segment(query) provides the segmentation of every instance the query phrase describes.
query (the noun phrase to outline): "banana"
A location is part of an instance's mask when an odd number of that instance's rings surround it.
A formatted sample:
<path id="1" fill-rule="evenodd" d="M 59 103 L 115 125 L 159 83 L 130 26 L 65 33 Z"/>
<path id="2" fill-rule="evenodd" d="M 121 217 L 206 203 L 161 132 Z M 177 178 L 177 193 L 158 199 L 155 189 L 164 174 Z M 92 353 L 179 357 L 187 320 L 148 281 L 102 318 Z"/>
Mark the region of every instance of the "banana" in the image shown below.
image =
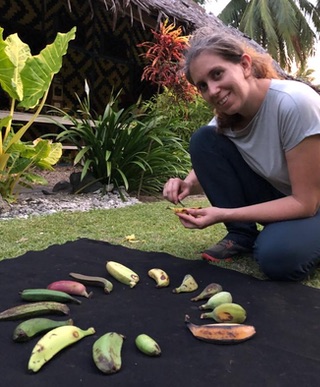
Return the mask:
<path id="1" fill-rule="evenodd" d="M 224 303 L 219 305 L 210 313 L 205 313 L 200 316 L 200 318 L 213 318 L 216 322 L 223 323 L 243 323 L 246 319 L 246 311 L 241 305 L 233 303 Z"/>
<path id="2" fill-rule="evenodd" d="M 143 353 L 149 356 L 160 356 L 161 352 L 161 349 L 159 345 L 153 338 L 148 335 L 144 334 L 141 334 L 136 337 L 135 342 L 136 345 L 139 350 Z"/>
<path id="3" fill-rule="evenodd" d="M 232 323 L 218 323 L 202 325 L 196 325 L 190 322 L 190 317 L 186 314 L 185 319 L 188 328 L 195 338 L 212 343 L 223 344 L 233 344 L 240 343 L 249 339 L 255 335 L 256 331 L 254 326 L 242 324 Z"/>
<path id="4" fill-rule="evenodd" d="M 232 303 L 232 294 L 226 291 L 222 291 L 218 293 L 209 298 L 209 300 L 204 304 L 200 306 L 199 307 L 200 310 L 209 309 L 214 309 L 219 305 L 225 303 Z"/>
<path id="5" fill-rule="evenodd" d="M 34 347 L 30 356 L 28 364 L 28 370 L 33 372 L 37 372 L 51 359 L 59 352 L 66 347 L 71 345 L 82 339 L 87 336 L 95 333 L 95 329 L 91 327 L 86 330 L 82 330 L 82 329 L 76 326 L 61 326 L 51 330 L 44 335 L 37 343 Z"/>
<path id="6" fill-rule="evenodd" d="M 156 287 L 159 288 L 165 287 L 169 286 L 170 282 L 169 276 L 168 275 L 164 270 L 157 268 L 153 268 L 148 271 L 149 278 L 150 277 L 156 281 Z"/>
<path id="7" fill-rule="evenodd" d="M 212 283 L 208 285 L 207 285 L 197 297 L 191 298 L 191 301 L 197 301 L 201 300 L 208 299 L 212 296 L 222 291 L 223 290 L 221 285 L 216 283 Z"/>
<path id="8" fill-rule="evenodd" d="M 103 335 L 97 339 L 94 343 L 92 347 L 92 354 L 93 360 L 97 368 L 102 372 L 106 374 L 112 374 L 117 372 L 121 369 L 122 363 L 121 352 L 125 336 L 116 332 L 108 332 Z"/>
<path id="9" fill-rule="evenodd" d="M 136 273 L 129 268 L 122 264 L 114 261 L 107 261 L 106 266 L 106 268 L 109 274 L 117 280 L 122 283 L 126 285 L 129 285 L 131 289 L 132 288 L 138 283 L 140 279 L 137 273 Z"/>
<path id="10" fill-rule="evenodd" d="M 9 320 L 22 319 L 36 316 L 46 314 L 52 314 L 50 313 L 69 315 L 70 311 L 69 307 L 65 304 L 52 301 L 43 301 L 41 302 L 37 302 L 19 305 L 5 310 L 0 313 L 0 320 Z"/>
<path id="11" fill-rule="evenodd" d="M 173 293 L 194 292 L 198 287 L 198 285 L 192 275 L 188 274 L 183 278 L 183 280 L 180 286 L 172 290 Z"/>
<path id="12" fill-rule="evenodd" d="M 73 320 L 71 319 L 60 321 L 53 320 L 48 318 L 42 318 L 32 318 L 22 322 L 14 329 L 12 337 L 14 342 L 24 342 L 29 340 L 35 336 L 48 331 L 59 326 L 69 325 L 73 325 Z"/>
<path id="13" fill-rule="evenodd" d="M 33 289 L 25 289 L 19 293 L 21 297 L 24 301 L 34 301 L 32 302 L 41 301 L 54 301 L 63 303 L 72 302 L 79 304 L 81 304 L 81 301 L 64 292 L 56 290 L 37 288 Z"/>
<path id="14" fill-rule="evenodd" d="M 57 281 L 53 282 L 47 286 L 47 289 L 62 291 L 69 294 L 81 296 L 88 298 L 92 297 L 92 292 L 88 293 L 85 286 L 81 283 L 76 281 L 68 280 L 59 280 L 61 281 Z"/>
<path id="15" fill-rule="evenodd" d="M 106 294 L 110 294 L 113 289 L 113 285 L 110 281 L 105 278 L 96 276 L 91 276 L 72 272 L 68 274 L 73 278 L 85 284 L 91 285 L 94 286 L 101 286 L 103 287 Z"/>

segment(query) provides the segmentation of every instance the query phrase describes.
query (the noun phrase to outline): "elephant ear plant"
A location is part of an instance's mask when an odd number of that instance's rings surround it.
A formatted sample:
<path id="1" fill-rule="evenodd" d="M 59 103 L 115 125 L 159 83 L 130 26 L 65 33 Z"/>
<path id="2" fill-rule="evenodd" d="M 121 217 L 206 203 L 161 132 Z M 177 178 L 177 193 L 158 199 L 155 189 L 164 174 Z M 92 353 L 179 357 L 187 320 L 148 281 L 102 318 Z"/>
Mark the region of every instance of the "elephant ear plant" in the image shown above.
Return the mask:
<path id="1" fill-rule="evenodd" d="M 46 180 L 32 171 L 36 167 L 53 171 L 53 166 L 60 159 L 62 152 L 62 147 L 60 143 L 54 143 L 48 140 L 38 139 L 31 143 L 20 140 L 36 119 L 45 103 L 53 77 L 60 69 L 62 65 L 62 58 L 67 52 L 69 41 L 75 38 L 76 27 L 72 28 L 68 33 L 58 33 L 53 43 L 48 45 L 37 55 L 32 55 L 29 46 L 20 40 L 17 34 L 9 35 L 4 41 L 3 36 L 3 30 L 0 26 L 0 84 L 2 88 L 9 96 L 11 100 L 10 110 L 7 116 L 0 120 L 1 133 L 0 138 L 0 194 L 6 201 L 14 201 L 17 194 L 14 189 L 19 185 L 31 188 L 33 183 L 46 184 Z M 14 113 L 16 106 L 26 109 L 35 109 L 32 118 L 15 132 L 13 125 Z"/>

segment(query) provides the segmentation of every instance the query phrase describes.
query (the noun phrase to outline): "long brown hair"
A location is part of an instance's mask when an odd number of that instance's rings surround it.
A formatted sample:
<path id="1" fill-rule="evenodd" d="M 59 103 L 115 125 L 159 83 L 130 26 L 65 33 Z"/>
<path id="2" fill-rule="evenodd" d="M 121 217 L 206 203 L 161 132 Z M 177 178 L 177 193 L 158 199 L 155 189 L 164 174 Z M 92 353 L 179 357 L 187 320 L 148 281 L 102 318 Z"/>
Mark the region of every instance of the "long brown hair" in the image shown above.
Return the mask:
<path id="1" fill-rule="evenodd" d="M 192 60 L 198 57 L 204 51 L 220 56 L 225 60 L 236 64 L 240 63 L 243 54 L 248 54 L 252 59 L 252 75 L 256 78 L 265 78 L 267 79 L 280 78 L 273 64 L 274 63 L 272 57 L 267 53 L 257 51 L 239 38 L 227 33 L 213 30 L 209 27 L 202 27 L 193 34 L 189 42 L 189 47 L 185 55 L 183 67 L 186 77 L 191 84 L 194 84 L 190 72 L 190 67 Z M 218 131 L 223 131 L 223 129 L 232 127 L 236 123 L 242 118 L 239 114 L 231 115 L 227 115 L 222 113 L 216 112 L 216 116 L 218 124 Z"/>

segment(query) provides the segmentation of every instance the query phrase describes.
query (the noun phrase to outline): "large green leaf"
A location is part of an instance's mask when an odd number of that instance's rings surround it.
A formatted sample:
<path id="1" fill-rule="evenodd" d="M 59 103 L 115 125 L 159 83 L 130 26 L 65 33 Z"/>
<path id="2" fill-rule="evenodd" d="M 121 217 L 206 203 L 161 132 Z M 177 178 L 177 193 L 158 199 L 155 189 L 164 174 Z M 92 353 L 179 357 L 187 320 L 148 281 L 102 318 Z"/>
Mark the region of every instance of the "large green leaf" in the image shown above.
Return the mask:
<path id="1" fill-rule="evenodd" d="M 21 78 L 23 86 L 23 100 L 18 105 L 27 109 L 32 108 L 38 105 L 40 99 L 48 89 L 54 74 L 58 73 L 62 65 L 62 57 L 66 54 L 69 41 L 75 39 L 76 26 L 74 27 L 67 33 L 58 33 L 54 42 L 43 49 L 38 55 L 27 58 L 25 65 L 21 71 Z"/>

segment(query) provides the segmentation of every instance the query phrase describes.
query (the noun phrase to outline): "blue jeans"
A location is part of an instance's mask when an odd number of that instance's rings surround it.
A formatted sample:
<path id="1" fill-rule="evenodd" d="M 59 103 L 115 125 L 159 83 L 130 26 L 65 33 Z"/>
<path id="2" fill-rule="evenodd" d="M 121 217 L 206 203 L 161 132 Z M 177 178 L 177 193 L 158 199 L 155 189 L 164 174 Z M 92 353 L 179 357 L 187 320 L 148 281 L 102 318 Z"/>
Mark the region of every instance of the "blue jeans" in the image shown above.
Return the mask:
<path id="1" fill-rule="evenodd" d="M 242 207 L 277 199 L 285 196 L 264 179 L 255 173 L 244 160 L 234 144 L 226 137 L 215 132 L 212 126 L 204 126 L 194 133 L 190 142 L 190 152 L 193 168 L 202 187 L 211 204 L 218 207 L 231 208 Z M 298 281 L 305 279 L 308 275 L 312 274 L 320 262 L 320 210 L 315 216 L 301 219 L 276 222 L 265 224 L 262 231 L 258 231 L 256 223 L 248 222 L 232 222 L 224 224 L 228 231 L 227 238 L 235 241 L 243 246 L 253 248 L 254 257 L 257 261 L 261 269 L 270 279 Z"/>

